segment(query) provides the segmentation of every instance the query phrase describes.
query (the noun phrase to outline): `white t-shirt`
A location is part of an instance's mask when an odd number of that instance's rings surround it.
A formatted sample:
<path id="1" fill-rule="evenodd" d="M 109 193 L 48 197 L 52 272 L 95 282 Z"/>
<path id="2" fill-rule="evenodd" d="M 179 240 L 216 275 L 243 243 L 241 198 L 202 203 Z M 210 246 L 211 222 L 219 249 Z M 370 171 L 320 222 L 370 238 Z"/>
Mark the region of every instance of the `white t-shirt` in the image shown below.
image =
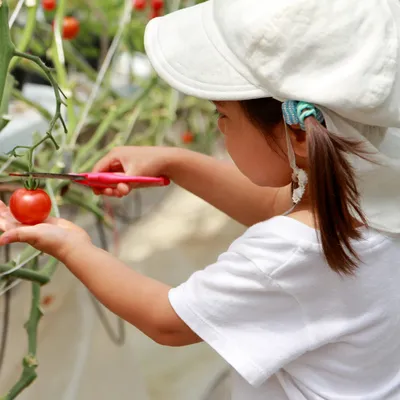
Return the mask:
<path id="1" fill-rule="evenodd" d="M 400 238 L 387 237 L 377 231 L 364 229 L 362 240 L 353 245 L 363 262 L 355 277 L 342 277 L 330 269 L 322 255 L 316 231 L 292 218 L 279 216 L 251 227 L 221 255 L 216 263 L 192 275 L 188 281 L 170 291 L 169 296 L 173 308 L 194 332 L 215 349 L 235 369 L 232 393 L 232 400 L 400 400 Z"/>

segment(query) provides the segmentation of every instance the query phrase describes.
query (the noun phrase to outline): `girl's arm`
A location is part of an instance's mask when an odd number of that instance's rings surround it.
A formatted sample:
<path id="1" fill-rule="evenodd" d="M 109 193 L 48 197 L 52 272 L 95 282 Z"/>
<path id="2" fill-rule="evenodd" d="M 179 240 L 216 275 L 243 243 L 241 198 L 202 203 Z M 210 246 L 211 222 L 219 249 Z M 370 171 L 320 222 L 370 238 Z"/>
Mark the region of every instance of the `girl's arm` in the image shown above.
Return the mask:
<path id="1" fill-rule="evenodd" d="M 177 315 L 171 306 L 168 298 L 169 286 L 160 282 L 142 275 L 133 270 L 107 252 L 86 242 L 73 248 L 69 247 L 67 252 L 58 257 L 69 269 L 90 291 L 99 301 L 111 311 L 137 328 L 156 342 L 163 345 L 172 346 L 183 346 L 200 342 L 201 340 Z"/>
<path id="2" fill-rule="evenodd" d="M 258 186 L 249 181 L 232 162 L 218 160 L 206 155 L 185 149 L 166 147 L 132 147 L 115 148 L 94 166 L 94 172 L 119 172 L 131 175 L 157 176 L 166 175 L 178 185 L 196 195 L 244 225 L 249 226 L 283 213 L 291 207 L 290 187 L 280 188 L 270 188 Z M 120 184 L 117 189 L 102 189 L 95 190 L 96 193 L 120 197 L 127 195 L 132 188 L 124 184 Z"/>
<path id="3" fill-rule="evenodd" d="M 167 174 L 175 183 L 201 198 L 245 226 L 249 226 L 283 213 L 291 207 L 290 186 L 279 188 L 261 187 L 254 184 L 238 170 L 234 164 L 228 161 L 218 160 L 202 154 L 185 150 L 177 149 L 175 156 L 171 157 L 167 169 Z"/>
<path id="4" fill-rule="evenodd" d="M 31 226 L 25 226 L 18 223 L 13 217 L 7 206 L 0 200 L 0 233 L 0 247 L 9 244 L 18 242 L 27 243 L 39 250 L 59 260 L 67 266 L 70 270 L 92 293 L 97 299 L 114 313 L 135 326 L 144 333 L 158 343 L 171 346 L 181 346 L 196 343 L 202 341 L 192 331 L 177 315 L 171 306 L 168 298 L 169 286 L 140 274 L 131 269 L 110 254 L 94 246 L 89 236 L 84 230 L 67 220 L 50 217 L 43 223 Z"/>

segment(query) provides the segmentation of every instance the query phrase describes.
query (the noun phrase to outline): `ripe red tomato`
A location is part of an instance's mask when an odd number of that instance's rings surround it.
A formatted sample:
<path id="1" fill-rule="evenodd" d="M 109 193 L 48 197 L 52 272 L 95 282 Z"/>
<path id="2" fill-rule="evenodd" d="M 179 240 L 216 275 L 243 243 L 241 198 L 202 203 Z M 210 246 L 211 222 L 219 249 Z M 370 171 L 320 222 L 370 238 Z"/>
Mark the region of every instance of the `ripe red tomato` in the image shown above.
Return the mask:
<path id="1" fill-rule="evenodd" d="M 133 5 L 135 9 L 140 11 L 145 9 L 146 7 L 146 0 L 133 0 Z"/>
<path id="2" fill-rule="evenodd" d="M 164 5 L 164 0 L 152 0 L 151 2 L 151 6 L 153 10 L 158 11 L 162 9 Z"/>
<path id="3" fill-rule="evenodd" d="M 35 225 L 40 223 L 47 219 L 51 211 L 52 206 L 50 198 L 46 192 L 40 189 L 32 190 L 22 188 L 15 191 L 10 198 L 9 206 L 12 214 L 20 223 L 27 225 Z"/>
<path id="4" fill-rule="evenodd" d="M 47 11 L 53 11 L 56 7 L 56 0 L 42 0 L 42 8 Z"/>
<path id="5" fill-rule="evenodd" d="M 76 18 L 72 17 L 65 17 L 63 23 L 63 30 L 62 35 L 64 39 L 69 40 L 76 38 L 80 30 L 80 24 L 78 20 Z"/>
<path id="6" fill-rule="evenodd" d="M 188 131 L 184 133 L 183 133 L 181 138 L 183 143 L 188 144 L 194 142 L 195 138 L 194 134 L 192 132 Z"/>

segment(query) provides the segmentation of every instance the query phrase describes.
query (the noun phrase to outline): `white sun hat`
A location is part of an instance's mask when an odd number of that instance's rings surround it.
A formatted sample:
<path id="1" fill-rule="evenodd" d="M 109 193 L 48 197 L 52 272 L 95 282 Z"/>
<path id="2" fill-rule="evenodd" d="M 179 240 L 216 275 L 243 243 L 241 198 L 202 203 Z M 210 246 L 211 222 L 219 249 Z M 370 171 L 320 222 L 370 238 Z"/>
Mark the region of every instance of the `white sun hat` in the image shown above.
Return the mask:
<path id="1" fill-rule="evenodd" d="M 211 100 L 242 100 L 271 97 L 281 101 L 299 100 L 315 104 L 323 112 L 328 130 L 353 138 L 366 140 L 371 149 L 380 151 L 376 158 L 382 165 L 376 165 L 354 158 L 362 206 L 370 226 L 387 232 L 400 233 L 400 154 L 390 154 L 382 149 L 392 149 L 400 139 L 396 130 L 387 131 L 389 127 L 400 128 L 400 66 L 399 62 L 400 24 L 400 2 L 396 0 L 211 0 L 153 20 L 146 27 L 145 40 L 146 52 L 156 72 L 171 86 L 188 95 Z"/>

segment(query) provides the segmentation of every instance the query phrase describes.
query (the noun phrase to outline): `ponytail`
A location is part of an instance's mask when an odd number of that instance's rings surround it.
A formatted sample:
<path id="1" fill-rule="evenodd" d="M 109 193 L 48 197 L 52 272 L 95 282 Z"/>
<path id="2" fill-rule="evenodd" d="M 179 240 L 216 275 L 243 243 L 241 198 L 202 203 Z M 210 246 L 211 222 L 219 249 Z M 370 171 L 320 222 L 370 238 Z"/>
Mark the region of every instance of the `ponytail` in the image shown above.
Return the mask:
<path id="1" fill-rule="evenodd" d="M 360 239 L 361 234 L 357 228 L 355 218 L 363 224 L 368 225 L 360 205 L 360 194 L 357 187 L 354 171 L 348 159 L 346 154 L 354 154 L 365 159 L 366 152 L 363 148 L 363 143 L 341 137 L 330 132 L 313 117 L 309 117 L 305 121 L 308 145 L 309 173 L 309 192 L 315 223 L 320 232 L 320 237 L 324 255 L 330 267 L 339 274 L 350 275 L 354 274 L 360 260 L 351 244 L 351 239 Z"/>
<path id="2" fill-rule="evenodd" d="M 368 225 L 360 205 L 360 194 L 358 190 L 354 171 L 347 157 L 349 155 L 355 155 L 372 162 L 366 155 L 370 155 L 361 142 L 344 138 L 330 132 L 311 114 L 305 115 L 303 127 L 307 134 L 309 167 L 308 178 L 308 189 L 316 228 L 320 230 L 320 238 L 324 255 L 331 269 L 342 275 L 353 275 L 360 261 L 350 241 L 360 239 L 361 234 L 357 227 L 357 219 L 361 224 Z M 241 101 L 243 109 L 251 121 L 258 126 L 268 139 L 277 140 L 269 132 L 271 127 L 276 125 L 282 121 L 282 103 L 272 98 L 262 98 L 258 99 Z M 287 113 L 285 121 L 291 125 L 290 118 L 297 113 Z M 316 117 L 323 122 L 323 116 L 317 112 Z"/>

